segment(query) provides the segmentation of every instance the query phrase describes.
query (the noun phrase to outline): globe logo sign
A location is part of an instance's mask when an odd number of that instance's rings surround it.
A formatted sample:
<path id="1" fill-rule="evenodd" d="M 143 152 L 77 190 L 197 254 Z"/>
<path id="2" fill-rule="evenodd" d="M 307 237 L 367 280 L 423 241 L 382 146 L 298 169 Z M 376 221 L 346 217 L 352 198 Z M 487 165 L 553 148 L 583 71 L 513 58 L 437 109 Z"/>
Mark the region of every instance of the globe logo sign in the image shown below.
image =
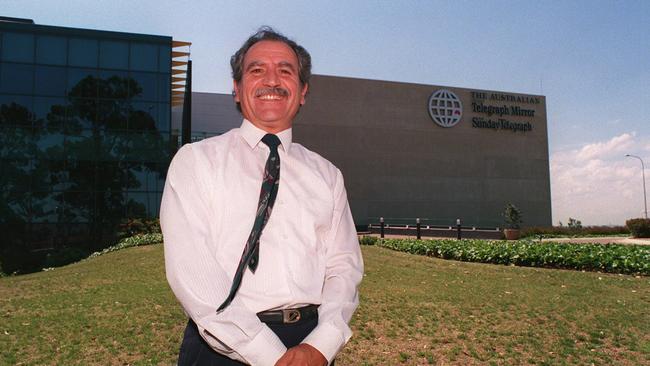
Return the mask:
<path id="1" fill-rule="evenodd" d="M 459 122 L 462 116 L 462 105 L 461 101 L 452 91 L 441 89 L 436 91 L 430 96 L 428 101 L 429 113 L 435 123 L 442 127 L 453 127 Z"/>

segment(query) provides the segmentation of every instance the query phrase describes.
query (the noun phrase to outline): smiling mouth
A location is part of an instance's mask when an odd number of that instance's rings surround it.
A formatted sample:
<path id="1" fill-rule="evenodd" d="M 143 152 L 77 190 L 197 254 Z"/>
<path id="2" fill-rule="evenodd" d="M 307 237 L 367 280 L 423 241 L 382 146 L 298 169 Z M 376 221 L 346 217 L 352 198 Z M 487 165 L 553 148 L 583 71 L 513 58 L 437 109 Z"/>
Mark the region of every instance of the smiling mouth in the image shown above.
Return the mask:
<path id="1" fill-rule="evenodd" d="M 280 100 L 282 97 L 276 94 L 266 94 L 258 97 L 259 99 L 264 100 Z"/>
<path id="2" fill-rule="evenodd" d="M 258 98 L 262 100 L 269 101 L 280 100 L 285 97 L 289 95 L 288 91 L 286 89 L 278 87 L 273 88 L 264 88 L 256 90 L 255 95 Z"/>

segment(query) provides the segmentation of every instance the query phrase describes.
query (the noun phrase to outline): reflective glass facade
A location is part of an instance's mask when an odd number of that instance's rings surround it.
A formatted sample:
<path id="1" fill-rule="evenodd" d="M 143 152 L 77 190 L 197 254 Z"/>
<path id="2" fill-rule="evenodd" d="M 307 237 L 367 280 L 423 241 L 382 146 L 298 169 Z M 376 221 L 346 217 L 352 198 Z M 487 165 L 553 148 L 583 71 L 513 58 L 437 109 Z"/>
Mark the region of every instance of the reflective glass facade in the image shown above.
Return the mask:
<path id="1" fill-rule="evenodd" d="M 46 265 L 53 255 L 82 255 L 102 248 L 115 241 L 116 225 L 126 218 L 157 218 L 165 174 L 176 142 L 171 140 L 170 99 L 171 37 L 165 37 L 53 27 L 0 21 L 0 230 L 0 262 L 5 272 L 37 270 Z"/>

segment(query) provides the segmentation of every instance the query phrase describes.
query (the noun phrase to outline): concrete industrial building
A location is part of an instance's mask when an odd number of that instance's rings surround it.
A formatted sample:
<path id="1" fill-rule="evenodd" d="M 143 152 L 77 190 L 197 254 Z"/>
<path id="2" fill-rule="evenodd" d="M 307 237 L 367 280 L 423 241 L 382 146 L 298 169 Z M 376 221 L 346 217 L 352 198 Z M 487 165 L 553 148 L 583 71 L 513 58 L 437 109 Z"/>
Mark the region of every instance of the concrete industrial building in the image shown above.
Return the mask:
<path id="1" fill-rule="evenodd" d="M 360 226 L 378 222 L 381 216 L 390 224 L 414 224 L 419 217 L 424 225 L 454 226 L 458 217 L 466 227 L 504 227 L 503 212 L 506 204 L 512 203 L 522 209 L 526 226 L 551 225 L 551 208 L 547 129 L 545 97 L 537 95 L 315 75 L 311 80 L 310 94 L 294 126 L 294 140 L 319 153 L 337 165 L 343 173 L 355 222 Z M 194 98 L 192 119 L 194 135 L 198 137 L 218 134 L 240 125 L 241 119 L 229 94 L 192 93 Z M 173 112 L 172 124 L 179 124 L 179 114 Z"/>

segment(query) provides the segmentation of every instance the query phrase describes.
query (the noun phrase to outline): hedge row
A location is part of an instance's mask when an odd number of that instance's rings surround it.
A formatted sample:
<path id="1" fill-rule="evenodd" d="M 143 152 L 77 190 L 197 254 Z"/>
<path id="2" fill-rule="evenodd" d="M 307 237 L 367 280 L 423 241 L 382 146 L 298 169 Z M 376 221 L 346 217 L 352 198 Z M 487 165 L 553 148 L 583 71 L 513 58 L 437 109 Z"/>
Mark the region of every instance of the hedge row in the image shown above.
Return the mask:
<path id="1" fill-rule="evenodd" d="M 374 240 L 378 246 L 409 253 L 462 261 L 524 266 L 551 268 L 557 268 L 632 274 L 650 275 L 650 247 L 644 246 L 607 244 L 574 244 L 545 242 L 541 243 L 527 240 L 513 241 L 497 241 L 473 239 L 455 240 L 451 239 L 431 240 L 399 239 Z M 362 238 L 362 244 L 373 244 L 373 240 Z"/>
<path id="2" fill-rule="evenodd" d="M 630 234 L 630 230 L 625 226 L 589 226 L 577 228 L 573 228 L 565 226 L 549 226 L 547 227 L 526 227 L 522 229 L 521 236 L 524 237 L 538 238 L 542 236 L 546 238 L 573 237 L 588 237 L 611 236 L 626 236 Z"/>

